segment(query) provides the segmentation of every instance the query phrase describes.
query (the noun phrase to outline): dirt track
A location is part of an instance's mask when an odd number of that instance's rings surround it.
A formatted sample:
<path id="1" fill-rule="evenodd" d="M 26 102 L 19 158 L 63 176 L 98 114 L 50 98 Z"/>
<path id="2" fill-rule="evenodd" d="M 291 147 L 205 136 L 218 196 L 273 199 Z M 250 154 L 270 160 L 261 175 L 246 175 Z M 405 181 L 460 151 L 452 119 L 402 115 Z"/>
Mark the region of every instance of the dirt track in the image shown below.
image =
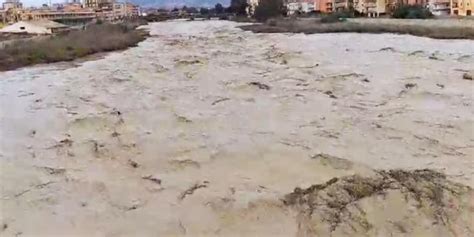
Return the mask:
<path id="1" fill-rule="evenodd" d="M 287 207 L 281 200 L 297 187 L 305 188 L 339 177 L 355 174 L 378 178 L 376 169 L 432 169 L 447 174 L 447 179 L 471 186 L 474 180 L 473 81 L 461 79 L 465 71 L 474 70 L 474 41 L 453 41 L 384 34 L 378 35 L 352 34 L 299 35 L 287 34 L 258 35 L 235 28 L 236 23 L 220 21 L 159 23 L 151 26 L 152 37 L 134 48 L 85 63 L 48 65 L 0 73 L 0 100 L 1 224 L 0 235 L 11 236 L 183 236 L 312 236 L 325 231 L 306 226 L 326 218 L 323 214 L 310 222 L 297 207 Z M 404 203 L 402 196 L 407 193 L 403 182 L 384 199 L 373 192 L 361 199 L 351 199 L 367 214 L 359 229 L 341 217 L 330 227 L 335 236 L 407 236 L 420 235 L 467 236 L 472 233 L 473 198 L 471 189 L 448 183 L 442 177 L 443 190 L 454 190 L 453 194 L 430 197 L 436 204 L 449 205 L 448 224 L 437 219 L 438 207 L 419 212 L 413 195 Z"/>

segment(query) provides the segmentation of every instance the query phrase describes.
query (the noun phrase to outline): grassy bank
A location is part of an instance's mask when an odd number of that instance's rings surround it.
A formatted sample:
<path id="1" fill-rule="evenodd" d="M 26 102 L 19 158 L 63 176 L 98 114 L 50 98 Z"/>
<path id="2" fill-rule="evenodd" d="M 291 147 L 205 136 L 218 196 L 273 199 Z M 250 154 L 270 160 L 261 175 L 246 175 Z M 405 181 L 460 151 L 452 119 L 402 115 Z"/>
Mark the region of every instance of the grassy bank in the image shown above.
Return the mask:
<path id="1" fill-rule="evenodd" d="M 432 24 L 392 24 L 381 21 L 378 23 L 370 22 L 365 23 L 362 21 L 358 22 L 346 21 L 348 22 L 324 23 L 317 19 L 306 20 L 284 19 L 272 19 L 263 24 L 258 24 L 241 26 L 242 29 L 258 33 L 277 33 L 281 32 L 300 33 L 312 34 L 317 33 L 339 33 L 343 32 L 366 33 L 384 33 L 407 34 L 418 36 L 440 39 L 474 39 L 474 26 L 467 26 L 455 25 L 451 26 Z"/>
<path id="2" fill-rule="evenodd" d="M 95 53 L 113 51 L 135 46 L 146 38 L 147 33 L 136 29 L 137 24 L 100 24 L 96 25 L 91 25 L 84 30 L 78 31 L 72 31 L 65 34 L 47 37 L 39 39 L 24 41 L 20 41 L 9 44 L 0 50 L 0 71 L 12 70 L 21 67 L 35 64 L 59 62 L 60 61 L 69 61 Z"/>

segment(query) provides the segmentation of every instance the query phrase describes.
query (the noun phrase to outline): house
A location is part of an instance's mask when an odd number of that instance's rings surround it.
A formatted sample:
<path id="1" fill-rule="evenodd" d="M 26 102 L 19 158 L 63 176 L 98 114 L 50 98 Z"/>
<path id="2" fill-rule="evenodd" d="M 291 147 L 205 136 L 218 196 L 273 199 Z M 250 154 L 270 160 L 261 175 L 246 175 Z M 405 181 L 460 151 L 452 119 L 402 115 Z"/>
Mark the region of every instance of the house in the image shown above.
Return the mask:
<path id="1" fill-rule="evenodd" d="M 67 30 L 68 26 L 55 22 L 47 20 L 40 20 L 36 21 L 20 21 L 18 22 L 0 29 L 0 33 L 15 33 L 22 34 L 20 33 L 31 34 L 51 34 Z"/>
<path id="2" fill-rule="evenodd" d="M 466 16 L 470 16 L 474 15 L 474 0 L 451 0 L 451 14 L 454 15 Z"/>
<path id="3" fill-rule="evenodd" d="M 387 13 L 387 0 L 355 0 L 353 1 L 354 5 L 354 9 L 358 12 L 364 15 L 371 17 L 379 17 L 379 16 Z"/>
<path id="4" fill-rule="evenodd" d="M 352 7 L 353 2 L 349 0 L 333 0 L 333 10 L 336 11 L 343 11 L 349 9 L 351 7 Z"/>
<path id="5" fill-rule="evenodd" d="M 427 5 L 428 9 L 433 13 L 433 15 L 439 16 L 444 15 L 449 15 L 450 13 L 451 8 L 450 5 L 450 0 L 428 0 Z"/>
<path id="6" fill-rule="evenodd" d="M 288 14 L 290 15 L 302 13 L 308 13 L 314 11 L 314 3 L 306 0 L 289 0 L 286 5 L 287 11 Z"/>
<path id="7" fill-rule="evenodd" d="M 6 10 L 11 9 L 21 9 L 23 8 L 23 4 L 18 0 L 7 0 L 2 4 L 2 8 Z"/>
<path id="8" fill-rule="evenodd" d="M 330 13 L 334 11 L 333 6 L 333 0 L 316 0 L 315 3 L 316 7 L 315 5 L 316 10 L 317 8 L 320 12 L 325 13 Z"/>

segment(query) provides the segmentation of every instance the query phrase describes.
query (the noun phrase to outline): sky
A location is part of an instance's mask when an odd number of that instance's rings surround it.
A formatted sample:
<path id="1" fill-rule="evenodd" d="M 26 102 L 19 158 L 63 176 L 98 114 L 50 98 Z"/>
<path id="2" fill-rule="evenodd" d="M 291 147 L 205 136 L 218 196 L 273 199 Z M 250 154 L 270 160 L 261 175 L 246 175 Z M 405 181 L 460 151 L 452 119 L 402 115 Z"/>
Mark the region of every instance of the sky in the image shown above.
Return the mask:
<path id="1" fill-rule="evenodd" d="M 49 0 L 20 0 L 23 4 L 23 5 L 28 7 L 31 6 L 40 6 L 45 3 L 49 3 Z M 64 2 L 64 0 L 51 0 L 52 3 L 57 3 Z M 4 0 L 0 0 L 2 3 L 3 1 Z"/>

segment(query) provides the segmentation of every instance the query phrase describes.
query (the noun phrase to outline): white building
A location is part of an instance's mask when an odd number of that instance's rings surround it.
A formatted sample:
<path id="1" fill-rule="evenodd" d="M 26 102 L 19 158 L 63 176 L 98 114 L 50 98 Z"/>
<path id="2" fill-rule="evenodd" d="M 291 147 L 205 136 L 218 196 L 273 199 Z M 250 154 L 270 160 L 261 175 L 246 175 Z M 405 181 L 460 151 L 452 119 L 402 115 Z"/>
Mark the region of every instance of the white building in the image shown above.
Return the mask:
<path id="1" fill-rule="evenodd" d="M 6 1 L 2 4 L 2 8 L 6 10 L 11 9 L 19 9 L 23 8 L 23 4 L 18 0 L 4 0 Z"/>
<path id="2" fill-rule="evenodd" d="M 20 21 L 18 22 L 0 29 L 0 33 L 26 34 L 51 34 L 62 31 L 67 30 L 68 26 L 55 22 L 47 20 L 40 20 L 36 21 Z"/>
<path id="3" fill-rule="evenodd" d="M 378 17 L 383 14 L 387 14 L 387 0 L 354 0 L 354 8 L 357 12 L 361 13 L 370 17 Z"/>
<path id="4" fill-rule="evenodd" d="M 289 0 L 286 5 L 288 14 L 291 15 L 295 14 L 296 13 L 308 13 L 312 12 L 316 10 L 314 1 L 306 0 Z"/>
<path id="5" fill-rule="evenodd" d="M 433 13 L 433 15 L 439 16 L 444 15 L 449 15 L 451 10 L 451 5 L 450 0 L 428 0 L 427 5 L 428 9 Z"/>

